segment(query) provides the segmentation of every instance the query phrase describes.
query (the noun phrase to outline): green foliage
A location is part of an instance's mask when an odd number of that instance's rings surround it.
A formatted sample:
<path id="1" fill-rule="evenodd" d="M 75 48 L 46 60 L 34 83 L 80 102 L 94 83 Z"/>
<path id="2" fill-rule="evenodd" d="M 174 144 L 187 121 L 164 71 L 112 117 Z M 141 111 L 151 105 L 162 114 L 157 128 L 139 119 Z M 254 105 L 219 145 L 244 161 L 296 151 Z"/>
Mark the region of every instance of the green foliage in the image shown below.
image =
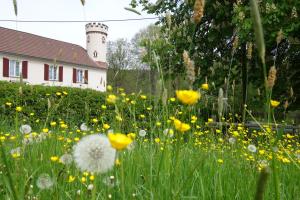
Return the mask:
<path id="1" fill-rule="evenodd" d="M 86 122 L 85 113 L 89 112 L 91 116 L 98 116 L 100 113 L 101 106 L 105 101 L 105 93 L 103 93 L 87 89 L 84 90 L 76 88 L 52 87 L 23 85 L 16 83 L 0 82 L 0 118 L 7 120 L 12 123 L 15 116 L 15 106 L 22 106 L 24 110 L 21 114 L 24 119 L 30 120 L 30 113 L 32 113 L 36 116 L 39 116 L 41 123 L 47 118 L 48 111 L 52 111 L 51 115 L 49 120 L 55 120 L 62 119 L 73 122 Z M 10 106 L 6 105 L 7 101 L 13 104 Z M 61 95 L 56 95 L 57 91 L 61 93 Z M 88 105 L 88 109 L 87 111 L 86 105 Z"/>

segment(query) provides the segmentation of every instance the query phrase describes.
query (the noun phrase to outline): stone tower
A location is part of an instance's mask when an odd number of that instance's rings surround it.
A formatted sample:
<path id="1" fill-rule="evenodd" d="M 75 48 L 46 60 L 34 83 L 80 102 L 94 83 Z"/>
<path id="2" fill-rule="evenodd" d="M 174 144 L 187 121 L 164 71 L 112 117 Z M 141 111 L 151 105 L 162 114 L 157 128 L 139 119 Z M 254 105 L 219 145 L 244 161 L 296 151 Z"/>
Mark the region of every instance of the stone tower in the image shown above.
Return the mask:
<path id="1" fill-rule="evenodd" d="M 86 25 L 86 38 L 87 36 L 86 45 L 87 43 L 86 48 L 88 54 L 94 61 L 101 62 L 106 62 L 106 44 L 107 36 L 108 26 L 100 23 L 89 23 L 87 24 Z"/>

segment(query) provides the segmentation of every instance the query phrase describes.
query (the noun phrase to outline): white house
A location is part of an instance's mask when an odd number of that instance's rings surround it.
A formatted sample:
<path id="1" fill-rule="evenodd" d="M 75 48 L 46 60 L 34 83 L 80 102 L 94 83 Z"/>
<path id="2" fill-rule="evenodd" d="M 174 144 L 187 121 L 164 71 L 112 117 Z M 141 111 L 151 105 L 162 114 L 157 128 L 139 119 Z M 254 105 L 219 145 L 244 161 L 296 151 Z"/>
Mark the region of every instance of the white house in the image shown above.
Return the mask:
<path id="1" fill-rule="evenodd" d="M 100 91 L 106 91 L 106 85 L 107 68 L 106 57 L 106 42 L 108 27 L 100 23 L 87 23 L 86 28 L 87 44 L 85 49 L 80 46 L 23 32 L 0 27 L 0 61 L 0 80 L 10 81 L 12 82 L 20 80 L 20 75 L 25 83 L 32 84 L 36 84 L 52 86 L 61 86 L 85 88 L 89 88 Z"/>

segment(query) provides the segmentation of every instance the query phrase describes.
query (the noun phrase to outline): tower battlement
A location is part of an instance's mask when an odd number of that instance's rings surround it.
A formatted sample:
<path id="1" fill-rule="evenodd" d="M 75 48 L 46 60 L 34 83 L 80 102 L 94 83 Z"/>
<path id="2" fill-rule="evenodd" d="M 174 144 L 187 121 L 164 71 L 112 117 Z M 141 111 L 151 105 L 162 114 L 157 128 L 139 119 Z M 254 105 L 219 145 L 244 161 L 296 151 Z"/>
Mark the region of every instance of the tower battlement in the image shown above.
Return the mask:
<path id="1" fill-rule="evenodd" d="M 91 23 L 86 24 L 85 29 L 86 27 L 86 33 L 95 32 L 99 32 L 105 34 L 107 34 L 108 30 L 108 26 L 104 24 L 100 23 L 93 22 Z"/>

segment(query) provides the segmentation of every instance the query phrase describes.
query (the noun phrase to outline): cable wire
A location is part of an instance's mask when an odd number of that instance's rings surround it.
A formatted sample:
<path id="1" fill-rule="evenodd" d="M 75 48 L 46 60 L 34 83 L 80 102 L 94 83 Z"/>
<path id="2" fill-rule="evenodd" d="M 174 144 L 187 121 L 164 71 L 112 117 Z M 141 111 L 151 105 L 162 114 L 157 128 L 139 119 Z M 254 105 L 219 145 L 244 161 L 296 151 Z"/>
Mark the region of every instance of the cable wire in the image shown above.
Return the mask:
<path id="1" fill-rule="evenodd" d="M 4 19 L 0 19 L 0 22 L 4 22 L 25 23 L 88 23 L 93 22 L 97 23 L 114 22 L 134 21 L 151 20 L 159 19 L 159 17 L 150 17 L 146 18 L 140 18 L 122 19 L 116 19 L 98 20 L 94 20 L 96 21 L 90 20 L 22 20 Z"/>

